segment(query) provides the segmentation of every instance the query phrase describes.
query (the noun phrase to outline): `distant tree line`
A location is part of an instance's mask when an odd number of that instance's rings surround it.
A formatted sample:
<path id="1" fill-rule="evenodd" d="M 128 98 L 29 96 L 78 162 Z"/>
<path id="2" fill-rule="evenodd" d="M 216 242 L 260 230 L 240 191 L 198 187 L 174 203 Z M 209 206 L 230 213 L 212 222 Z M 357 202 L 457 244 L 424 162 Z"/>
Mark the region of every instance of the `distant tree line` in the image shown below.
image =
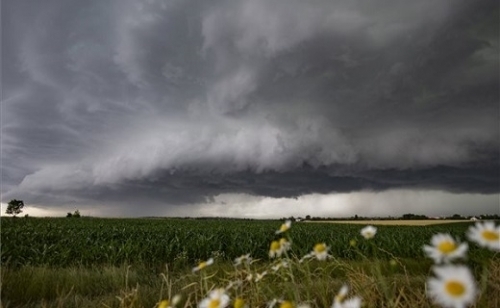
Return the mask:
<path id="1" fill-rule="evenodd" d="M 290 220 L 295 221 L 299 220 L 314 221 L 337 221 L 358 220 L 362 221 L 367 220 L 434 220 L 438 219 L 449 220 L 469 220 L 474 217 L 481 220 L 500 220 L 500 214 L 487 214 L 472 216 L 465 216 L 457 214 L 446 216 L 434 217 L 430 217 L 426 215 L 422 215 L 416 214 L 408 213 L 398 217 L 393 216 L 377 217 L 367 217 L 355 215 L 350 217 L 313 217 L 309 215 L 305 216 L 304 218 L 300 217 L 296 218 L 292 216 L 287 218 L 283 216 L 282 220 Z"/>

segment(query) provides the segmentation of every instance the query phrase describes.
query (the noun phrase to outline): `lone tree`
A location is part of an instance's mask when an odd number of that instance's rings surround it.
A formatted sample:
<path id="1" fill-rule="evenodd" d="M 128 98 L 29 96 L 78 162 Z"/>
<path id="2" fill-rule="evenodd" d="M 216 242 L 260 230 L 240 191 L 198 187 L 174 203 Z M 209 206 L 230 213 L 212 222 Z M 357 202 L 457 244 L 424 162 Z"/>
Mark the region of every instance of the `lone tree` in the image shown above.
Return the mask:
<path id="1" fill-rule="evenodd" d="M 18 200 L 14 199 L 9 202 L 6 210 L 6 214 L 13 215 L 14 215 L 14 217 L 22 212 L 22 208 L 24 207 L 24 203 L 22 200 Z"/>

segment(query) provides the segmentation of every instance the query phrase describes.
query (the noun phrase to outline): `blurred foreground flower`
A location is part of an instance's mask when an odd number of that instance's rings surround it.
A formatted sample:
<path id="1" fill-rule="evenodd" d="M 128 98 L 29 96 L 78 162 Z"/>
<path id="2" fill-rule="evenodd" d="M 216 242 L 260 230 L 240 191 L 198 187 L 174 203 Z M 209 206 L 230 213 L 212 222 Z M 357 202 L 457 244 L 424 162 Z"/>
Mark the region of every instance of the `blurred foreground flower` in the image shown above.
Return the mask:
<path id="1" fill-rule="evenodd" d="M 230 301 L 230 297 L 226 294 L 224 289 L 217 289 L 210 292 L 208 297 L 202 300 L 199 305 L 200 308 L 222 308 L 227 307 Z"/>
<path id="2" fill-rule="evenodd" d="M 281 246 L 279 241 L 272 241 L 270 246 L 269 253 L 269 257 L 272 258 L 279 257 L 282 255 L 283 251 L 281 248 Z"/>
<path id="3" fill-rule="evenodd" d="M 288 239 L 282 238 L 279 241 L 281 250 L 283 251 L 281 252 L 285 252 L 291 249 L 291 245 L 290 241 L 286 240 Z"/>
<path id="4" fill-rule="evenodd" d="M 304 304 L 295 305 L 295 304 L 289 301 L 273 299 L 271 302 L 269 302 L 267 307 L 270 308 L 274 307 L 275 305 L 279 303 L 279 308 L 310 308 L 310 305 Z"/>
<path id="5" fill-rule="evenodd" d="M 329 257 L 331 257 L 328 253 L 329 247 L 324 243 L 319 243 L 314 246 L 313 251 L 308 254 L 307 254 L 299 260 L 299 263 L 301 263 L 306 259 L 314 257 L 319 260 L 321 261 L 325 260 Z"/>
<path id="6" fill-rule="evenodd" d="M 468 249 L 468 244 L 464 243 L 460 244 L 451 237 L 451 235 L 439 233 L 434 235 L 431 239 L 432 246 L 424 245 L 423 249 L 426 252 L 427 256 L 433 259 L 435 263 L 448 262 L 458 258 L 465 258 L 466 253 Z"/>
<path id="7" fill-rule="evenodd" d="M 346 301 L 346 297 L 349 291 L 349 287 L 347 285 L 343 285 L 336 296 L 335 295 L 334 301 L 331 307 L 332 308 L 357 308 L 361 307 L 361 303 L 362 301 L 360 297 L 358 296 L 353 297 L 347 300 Z"/>
<path id="8" fill-rule="evenodd" d="M 238 257 L 234 260 L 235 264 L 233 265 L 238 266 L 244 263 L 248 264 L 252 261 L 252 257 L 251 259 L 250 254 L 246 254 L 239 257 Z"/>
<path id="9" fill-rule="evenodd" d="M 474 278 L 468 267 L 461 265 L 446 265 L 432 268 L 436 276 L 427 279 L 428 289 L 427 291 L 430 298 L 432 298 L 434 302 L 442 306 L 460 308 L 468 306 L 473 303 L 474 303 L 477 291 Z"/>
<path id="10" fill-rule="evenodd" d="M 213 258 L 211 258 L 206 261 L 199 263 L 198 266 L 194 267 L 192 270 L 192 272 L 196 272 L 201 270 L 205 268 L 210 265 L 212 265 L 214 261 Z"/>
<path id="11" fill-rule="evenodd" d="M 365 227 L 360 231 L 361 235 L 366 239 L 370 239 L 374 237 L 377 231 L 377 228 L 373 226 L 370 225 Z"/>
<path id="12" fill-rule="evenodd" d="M 312 256 L 316 257 L 319 260 L 326 260 L 327 256 L 328 258 L 329 256 L 328 252 L 329 248 L 325 243 L 319 243 L 315 245 L 312 252 L 311 251 Z"/>
<path id="13" fill-rule="evenodd" d="M 483 223 L 477 222 L 475 226 L 471 226 L 468 231 L 467 236 L 470 240 L 475 242 L 481 246 L 488 248 L 495 251 L 500 251 L 500 226 L 495 226 L 494 222 L 488 221 Z"/>
<path id="14" fill-rule="evenodd" d="M 267 271 L 265 271 L 261 273 L 257 273 L 255 278 L 255 282 L 258 282 L 263 279 L 263 277 L 267 275 Z"/>
<path id="15" fill-rule="evenodd" d="M 284 260 L 282 260 L 282 261 L 275 265 L 270 268 L 275 272 L 279 270 L 281 268 L 287 268 L 288 266 L 288 262 Z"/>
<path id="16" fill-rule="evenodd" d="M 242 298 L 239 297 L 235 299 L 233 306 L 235 308 L 243 308 L 248 307 L 245 302 Z"/>
<path id="17" fill-rule="evenodd" d="M 231 281 L 229 282 L 225 289 L 225 290 L 229 290 L 234 287 L 238 287 L 242 285 L 243 281 L 239 279 L 235 279 L 237 280 Z"/>
<path id="18" fill-rule="evenodd" d="M 181 299 L 180 295 L 175 295 L 172 299 L 171 301 L 167 300 L 165 300 L 161 301 L 158 305 L 158 308 L 172 308 L 176 306 L 180 301 Z"/>
<path id="19" fill-rule="evenodd" d="M 276 231 L 276 234 L 278 234 L 288 231 L 291 227 L 291 223 L 293 223 L 289 220 L 288 220 L 283 224 L 281 225 L 279 230 Z"/>
<path id="20" fill-rule="evenodd" d="M 291 244 L 287 239 L 283 238 L 282 238 L 278 241 L 276 240 L 271 242 L 269 253 L 269 258 L 279 257 L 285 252 L 291 249 Z"/>

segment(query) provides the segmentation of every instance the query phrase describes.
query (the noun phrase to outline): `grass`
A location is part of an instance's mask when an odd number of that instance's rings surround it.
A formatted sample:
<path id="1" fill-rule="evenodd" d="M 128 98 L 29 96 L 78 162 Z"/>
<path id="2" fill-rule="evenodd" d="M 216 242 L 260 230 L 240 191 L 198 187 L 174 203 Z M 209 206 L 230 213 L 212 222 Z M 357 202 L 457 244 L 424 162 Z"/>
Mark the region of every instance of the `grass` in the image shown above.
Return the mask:
<path id="1" fill-rule="evenodd" d="M 156 290 L 155 276 L 138 269 L 130 269 L 126 266 L 118 267 L 99 267 L 91 268 L 79 267 L 59 268 L 24 266 L 18 269 L 4 268 L 2 272 L 2 291 L 3 307 L 90 307 L 99 305 L 106 302 L 111 303 L 116 302 L 116 295 L 119 295 L 121 290 L 127 290 L 129 285 L 137 285 L 150 286 Z"/>
<path id="2" fill-rule="evenodd" d="M 110 220 L 88 219 L 77 220 L 55 219 L 19 219 L 2 225 L 1 308 L 27 307 L 115 307 L 120 308 L 157 307 L 158 302 L 178 294 L 183 297 L 179 307 L 195 307 L 213 289 L 226 287 L 231 299 L 244 298 L 250 307 L 265 307 L 271 299 L 284 299 L 317 307 L 331 307 L 333 299 L 342 285 L 347 283 L 352 289 L 350 295 L 362 296 L 365 307 L 434 307 L 426 295 L 425 282 L 431 274 L 432 261 L 422 254 L 422 243 L 428 244 L 431 235 L 440 232 L 449 232 L 462 239 L 470 223 L 462 224 L 427 226 L 380 226 L 374 239 L 366 240 L 359 235 L 360 225 L 296 224 L 284 234 L 275 235 L 279 222 L 140 220 Z M 478 247 L 471 243 L 466 264 L 475 276 L 480 290 L 475 307 L 500 307 L 500 255 Z M 280 259 L 268 259 L 269 242 L 283 236 L 293 241 L 292 248 Z M 329 245 L 332 257 L 328 261 L 308 260 L 300 262 L 300 257 L 311 250 L 314 244 L 324 241 Z M 215 264 L 195 273 L 191 271 L 201 256 L 214 257 Z M 232 260 L 249 249 L 254 258 L 252 262 L 238 267 L 233 265 Z M 127 257 L 118 263 L 110 248 L 127 251 Z M 56 263 L 61 254 L 75 258 L 80 262 Z M 290 266 L 275 271 L 271 268 L 285 259 Z M 268 272 L 261 281 L 255 281 L 256 274 Z M 77 259 L 82 256 L 96 259 Z M 161 261 L 161 253 L 165 253 L 165 258 Z M 90 263 L 81 260 L 98 260 Z"/>
<path id="3" fill-rule="evenodd" d="M 80 267 L 58 268 L 25 266 L 19 269 L 3 269 L 2 274 L 2 308 L 23 307 L 67 307 L 71 308 L 100 307 L 154 307 L 162 299 L 171 297 L 175 294 L 181 294 L 183 299 L 181 307 L 196 307 L 210 289 L 228 285 L 229 281 L 239 278 L 244 281 L 242 285 L 229 291 L 233 299 L 236 295 L 245 298 L 251 307 L 264 307 L 269 300 L 275 298 L 284 298 L 311 304 L 314 307 L 330 307 L 337 291 L 346 282 L 352 286 L 353 294 L 361 295 L 368 307 L 434 307 L 425 296 L 424 283 L 428 274 L 428 266 L 417 267 L 408 260 L 412 271 L 407 268 L 405 260 L 395 266 L 385 261 L 380 261 L 382 277 L 373 272 L 374 262 L 348 262 L 335 260 L 328 262 L 311 261 L 307 265 L 292 261 L 291 271 L 283 269 L 276 273 L 269 270 L 270 262 L 257 262 L 244 269 L 235 269 L 231 263 L 221 263 L 207 268 L 205 272 L 192 274 L 190 268 L 170 273 L 167 268 L 160 272 L 154 272 L 149 269 L 135 266 L 109 267 Z M 496 260 L 488 265 L 488 277 L 475 307 L 500 307 L 500 261 Z M 271 272 L 258 282 L 244 280 L 249 272 L 261 272 L 266 269 Z"/>

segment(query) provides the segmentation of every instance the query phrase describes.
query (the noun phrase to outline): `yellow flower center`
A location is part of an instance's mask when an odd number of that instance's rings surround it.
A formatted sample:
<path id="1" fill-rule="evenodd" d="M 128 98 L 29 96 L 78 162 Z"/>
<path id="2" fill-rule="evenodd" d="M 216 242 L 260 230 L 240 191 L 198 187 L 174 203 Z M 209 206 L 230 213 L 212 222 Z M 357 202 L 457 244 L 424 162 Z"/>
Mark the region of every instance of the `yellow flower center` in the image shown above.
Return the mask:
<path id="1" fill-rule="evenodd" d="M 370 231 L 365 231 L 364 235 L 366 239 L 367 238 L 372 238 L 374 235 L 374 233 Z"/>
<path id="2" fill-rule="evenodd" d="M 484 230 L 481 234 L 482 238 L 488 241 L 498 241 L 500 237 L 499 233 L 489 230 Z"/>
<path id="3" fill-rule="evenodd" d="M 199 263 L 198 267 L 200 270 L 206 267 L 207 267 L 207 262 L 202 262 L 200 263 Z"/>
<path id="4" fill-rule="evenodd" d="M 325 244 L 316 244 L 314 247 L 314 251 L 317 253 L 322 253 L 326 251 L 326 249 L 327 249 Z"/>
<path id="5" fill-rule="evenodd" d="M 280 241 L 280 245 L 286 245 L 287 244 L 287 240 L 285 238 L 281 238 Z"/>
<path id="6" fill-rule="evenodd" d="M 280 246 L 281 246 L 279 242 L 277 241 L 272 241 L 271 245 L 270 246 L 270 250 L 272 251 L 276 251 L 280 250 Z"/>
<path id="7" fill-rule="evenodd" d="M 346 296 L 341 295 L 337 295 L 336 297 L 335 295 L 335 302 L 340 303 L 342 303 L 344 301 L 345 297 Z"/>
<path id="8" fill-rule="evenodd" d="M 448 254 L 456 250 L 456 248 L 457 248 L 455 243 L 451 241 L 444 241 L 440 243 L 439 243 L 438 247 L 437 247 L 439 251 L 445 254 Z"/>
<path id="9" fill-rule="evenodd" d="M 445 286 L 446 292 L 452 296 L 457 297 L 458 297 L 464 294 L 466 289 L 465 288 L 464 284 L 459 281 L 450 280 L 452 281 L 448 281 Z"/>
<path id="10" fill-rule="evenodd" d="M 356 246 L 357 243 L 356 240 L 352 239 L 353 240 L 350 240 L 349 244 L 351 244 L 349 245 L 353 247 Z"/>
<path id="11" fill-rule="evenodd" d="M 165 308 L 169 307 L 170 304 L 168 300 L 164 300 L 160 302 L 158 308 Z"/>
<path id="12" fill-rule="evenodd" d="M 292 308 L 294 307 L 292 303 L 288 301 L 284 301 L 280 304 L 280 308 Z"/>
<path id="13" fill-rule="evenodd" d="M 234 303 L 234 308 L 243 308 L 245 304 L 244 300 L 241 298 L 236 298 L 235 302 Z"/>
<path id="14" fill-rule="evenodd" d="M 288 226 L 286 224 L 282 224 L 280 227 L 280 232 L 284 232 L 288 230 Z"/>
<path id="15" fill-rule="evenodd" d="M 208 306 L 210 308 L 216 308 L 220 306 L 220 300 L 218 299 L 215 299 L 211 300 Z"/>

